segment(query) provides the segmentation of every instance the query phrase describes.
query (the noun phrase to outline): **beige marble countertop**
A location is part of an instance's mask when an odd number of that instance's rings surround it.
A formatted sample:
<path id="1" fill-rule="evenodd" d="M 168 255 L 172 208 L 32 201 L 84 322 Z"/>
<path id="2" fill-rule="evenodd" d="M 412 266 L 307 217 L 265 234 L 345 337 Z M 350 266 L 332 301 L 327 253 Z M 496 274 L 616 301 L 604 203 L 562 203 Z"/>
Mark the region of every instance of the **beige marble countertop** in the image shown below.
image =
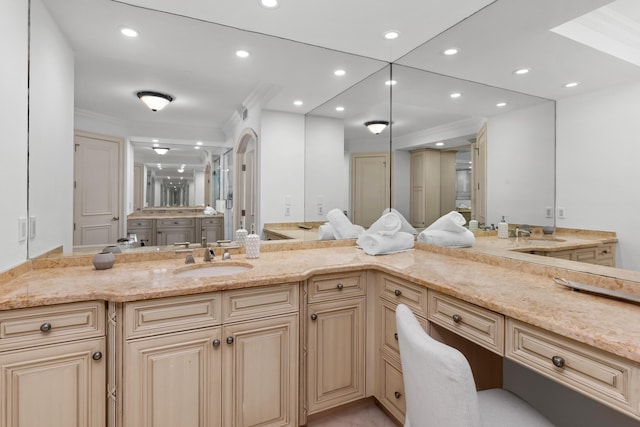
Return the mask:
<path id="1" fill-rule="evenodd" d="M 302 223 L 273 223 L 265 224 L 263 228 L 264 232 L 273 234 L 283 239 L 299 241 L 318 241 L 318 226 L 324 224 L 324 222 L 300 222 Z M 306 229 L 298 226 L 301 224 L 312 228 Z"/>
<path id="2" fill-rule="evenodd" d="M 541 233 L 534 233 L 529 237 L 512 237 L 505 239 L 497 238 L 497 232 L 481 233 L 477 233 L 473 250 L 488 253 L 494 253 L 504 251 L 512 251 L 525 252 L 536 251 L 551 252 L 575 249 L 608 243 L 614 243 L 618 241 L 615 232 L 590 231 L 569 229 L 560 229 L 551 235 L 545 235 Z"/>
<path id="3" fill-rule="evenodd" d="M 389 273 L 433 289 L 631 360 L 640 363 L 640 305 L 624 302 L 572 291 L 553 282 L 552 277 L 560 273 L 573 280 L 572 272 L 537 264 L 461 251 L 452 252 L 446 249 L 417 244 L 416 249 L 407 252 L 382 256 L 369 256 L 353 246 L 344 246 L 263 252 L 258 259 L 248 260 L 241 254 L 235 254 L 230 262 L 252 265 L 252 270 L 232 276 L 212 278 L 187 278 L 175 276 L 174 271 L 185 267 L 183 257 L 155 261 L 119 262 L 110 270 L 97 271 L 89 264 L 73 267 L 32 269 L 12 277 L 0 284 L 0 309 L 6 309 L 89 300 L 105 300 L 119 302 L 301 281 L 315 274 L 368 269 Z M 230 261 L 215 261 L 221 265 Z"/>
<path id="4" fill-rule="evenodd" d="M 213 215 L 208 215 L 201 212 L 174 212 L 152 213 L 147 213 L 141 212 L 139 213 L 133 213 L 128 215 L 127 218 L 128 220 L 147 219 L 156 219 L 179 218 L 224 218 L 224 214 L 220 213 Z"/>

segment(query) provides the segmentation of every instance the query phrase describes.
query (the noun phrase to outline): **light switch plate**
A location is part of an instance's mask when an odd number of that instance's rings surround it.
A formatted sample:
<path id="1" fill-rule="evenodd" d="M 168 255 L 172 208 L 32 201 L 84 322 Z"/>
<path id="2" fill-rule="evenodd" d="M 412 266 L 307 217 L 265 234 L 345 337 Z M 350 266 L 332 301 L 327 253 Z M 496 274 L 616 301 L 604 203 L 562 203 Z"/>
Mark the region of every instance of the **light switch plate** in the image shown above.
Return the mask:
<path id="1" fill-rule="evenodd" d="M 558 207 L 557 210 L 557 214 L 559 219 L 565 219 L 566 215 L 566 211 L 564 207 Z"/>
<path id="2" fill-rule="evenodd" d="M 29 219 L 29 239 L 31 240 L 35 239 L 36 235 L 36 216 L 30 216 Z"/>
<path id="3" fill-rule="evenodd" d="M 27 218 L 25 217 L 20 217 L 18 221 L 18 242 L 23 242 L 27 240 L 28 232 L 27 222 Z"/>

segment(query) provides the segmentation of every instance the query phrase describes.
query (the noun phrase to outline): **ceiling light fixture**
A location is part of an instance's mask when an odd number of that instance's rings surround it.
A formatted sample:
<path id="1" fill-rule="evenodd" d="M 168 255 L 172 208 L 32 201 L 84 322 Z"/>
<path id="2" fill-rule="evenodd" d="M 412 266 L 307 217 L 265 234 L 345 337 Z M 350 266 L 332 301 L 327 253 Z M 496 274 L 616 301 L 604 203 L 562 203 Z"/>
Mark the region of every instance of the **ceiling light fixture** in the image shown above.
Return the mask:
<path id="1" fill-rule="evenodd" d="M 434 144 L 437 146 L 443 146 L 445 145 L 444 142 L 438 142 Z"/>
<path id="2" fill-rule="evenodd" d="M 513 73 L 517 75 L 523 75 L 528 74 L 531 70 L 528 68 L 522 68 L 514 71 Z"/>
<path id="3" fill-rule="evenodd" d="M 462 94 L 458 92 L 453 92 L 455 93 L 451 93 L 450 96 L 453 99 L 459 98 L 463 95 Z"/>
<path id="4" fill-rule="evenodd" d="M 163 156 L 164 155 L 170 150 L 169 148 L 159 147 L 153 147 L 152 149 L 159 155 Z"/>
<path id="5" fill-rule="evenodd" d="M 569 82 L 571 83 L 567 83 L 563 86 L 566 88 L 572 88 L 576 87 L 581 83 L 579 82 Z"/>
<path id="6" fill-rule="evenodd" d="M 153 111 L 156 112 L 161 110 L 174 100 L 172 96 L 158 92 L 152 91 L 140 91 L 135 95 L 142 101 Z"/>
<path id="7" fill-rule="evenodd" d="M 389 80 L 385 82 L 385 85 L 389 86 L 393 86 L 393 85 L 397 84 L 397 81 L 393 80 Z"/>
<path id="8" fill-rule="evenodd" d="M 508 104 L 505 102 L 500 102 L 496 104 L 496 106 L 502 108 L 500 107 L 504 107 Z"/>
<path id="9" fill-rule="evenodd" d="M 370 132 L 377 135 L 381 133 L 389 124 L 389 122 L 387 121 L 379 120 L 375 120 L 373 121 L 369 121 L 364 123 L 364 125 L 368 128 Z"/>
<path id="10" fill-rule="evenodd" d="M 292 103 L 296 106 L 302 106 L 303 104 L 303 102 L 299 100 L 297 100 Z"/>
<path id="11" fill-rule="evenodd" d="M 334 75 L 339 76 L 344 76 L 346 73 L 346 71 L 341 69 L 339 69 L 334 71 Z"/>
<path id="12" fill-rule="evenodd" d="M 199 150 L 200 148 L 200 146 L 194 146 L 194 149 Z"/>
<path id="13" fill-rule="evenodd" d="M 447 56 L 451 56 L 456 54 L 459 53 L 459 49 L 454 47 L 450 48 L 449 48 L 443 51 L 442 53 Z"/>
<path id="14" fill-rule="evenodd" d="M 341 112 L 345 110 L 346 109 L 342 106 L 337 106 L 335 110 L 339 112 Z"/>
<path id="15" fill-rule="evenodd" d="M 138 32 L 135 30 L 131 28 L 121 28 L 120 31 L 123 35 L 130 38 L 134 38 L 138 36 Z"/>
<path id="16" fill-rule="evenodd" d="M 280 5 L 279 4 L 278 0 L 259 0 L 259 4 L 263 7 L 269 9 L 274 9 L 278 7 Z"/>
<path id="17" fill-rule="evenodd" d="M 198 141 L 197 140 L 196 145 L 201 146 L 204 144 L 200 141 Z"/>
<path id="18" fill-rule="evenodd" d="M 398 38 L 400 34 L 398 31 L 394 30 L 389 30 L 384 33 L 384 38 L 388 40 L 392 40 Z"/>
<path id="19" fill-rule="evenodd" d="M 244 50 L 237 50 L 235 54 L 237 55 L 235 56 L 242 58 L 246 58 L 250 56 L 250 54 L 248 51 Z"/>

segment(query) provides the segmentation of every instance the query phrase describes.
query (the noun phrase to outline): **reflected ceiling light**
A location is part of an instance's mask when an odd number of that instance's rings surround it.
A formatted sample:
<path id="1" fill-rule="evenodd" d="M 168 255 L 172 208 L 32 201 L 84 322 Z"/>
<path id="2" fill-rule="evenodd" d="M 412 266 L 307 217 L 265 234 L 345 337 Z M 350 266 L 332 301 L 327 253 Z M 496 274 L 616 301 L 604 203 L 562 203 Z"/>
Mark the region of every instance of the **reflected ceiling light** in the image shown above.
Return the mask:
<path id="1" fill-rule="evenodd" d="M 335 110 L 341 112 L 345 110 L 346 109 L 342 106 L 337 106 Z"/>
<path id="2" fill-rule="evenodd" d="M 135 30 L 131 28 L 121 28 L 120 31 L 123 35 L 130 38 L 134 38 L 138 36 L 138 32 Z"/>
<path id="3" fill-rule="evenodd" d="M 458 92 L 455 92 L 450 94 L 450 97 L 454 99 L 459 98 L 463 95 L 462 94 Z"/>
<path id="4" fill-rule="evenodd" d="M 396 82 L 398 81 L 393 80 L 389 80 L 385 82 L 385 85 L 392 86 L 398 83 Z"/>
<path id="5" fill-rule="evenodd" d="M 434 144 L 437 146 L 444 146 L 444 142 L 438 142 Z"/>
<path id="6" fill-rule="evenodd" d="M 514 71 L 513 73 L 517 75 L 523 75 L 528 74 L 531 70 L 528 68 L 522 68 Z"/>
<path id="7" fill-rule="evenodd" d="M 155 143 L 159 142 L 159 140 L 154 138 L 153 140 L 152 138 L 152 142 Z"/>
<path id="8" fill-rule="evenodd" d="M 389 30 L 384 33 L 384 38 L 388 40 L 392 40 L 398 38 L 400 34 L 398 31 L 394 30 Z"/>
<path id="9" fill-rule="evenodd" d="M 459 53 L 459 49 L 454 47 L 450 48 L 449 48 L 443 51 L 442 53 L 447 56 L 451 56 L 456 54 Z"/>
<path id="10" fill-rule="evenodd" d="M 176 170 L 180 173 L 184 173 L 184 169 L 182 168 Z"/>
<path id="11" fill-rule="evenodd" d="M 258 3 L 263 7 L 269 9 L 273 9 L 278 7 L 280 5 L 279 4 L 278 0 L 259 0 Z"/>
<path id="12" fill-rule="evenodd" d="M 303 104 L 303 102 L 299 100 L 297 100 L 292 103 L 296 106 L 302 106 Z"/>
<path id="13" fill-rule="evenodd" d="M 200 141 L 198 141 L 197 140 L 196 145 L 201 146 L 204 144 Z"/>
<path id="14" fill-rule="evenodd" d="M 346 73 L 346 71 L 341 69 L 339 69 L 334 71 L 334 75 L 339 76 L 344 76 Z"/>
<path id="15" fill-rule="evenodd" d="M 159 144 L 157 143 L 155 143 L 154 142 L 153 147 L 159 147 Z M 156 139 L 155 141 L 157 141 Z"/>
<path id="16" fill-rule="evenodd" d="M 200 148 L 200 146 L 194 146 L 194 149 L 199 150 Z"/>
<path id="17" fill-rule="evenodd" d="M 157 92 L 151 91 L 138 91 L 137 94 L 138 98 L 146 104 L 152 111 L 156 112 L 161 110 L 174 100 L 172 96 L 165 94 Z"/>
<path id="18" fill-rule="evenodd" d="M 505 102 L 500 102 L 495 105 L 498 107 L 504 107 L 508 104 Z"/>
<path id="19" fill-rule="evenodd" d="M 250 56 L 250 54 L 248 51 L 244 50 L 237 50 L 235 54 L 237 55 L 235 56 L 242 58 L 246 58 Z"/>
<path id="20" fill-rule="evenodd" d="M 153 147 L 152 149 L 159 155 L 165 155 L 169 150 L 169 148 L 157 147 Z"/>
<path id="21" fill-rule="evenodd" d="M 379 120 L 375 120 L 373 121 L 369 121 L 364 123 L 364 125 L 368 128 L 370 132 L 377 135 L 381 133 L 389 124 L 389 122 L 387 121 Z"/>
<path id="22" fill-rule="evenodd" d="M 563 86 L 566 88 L 572 88 L 576 87 L 581 83 L 579 82 L 569 82 L 571 83 L 567 83 Z"/>

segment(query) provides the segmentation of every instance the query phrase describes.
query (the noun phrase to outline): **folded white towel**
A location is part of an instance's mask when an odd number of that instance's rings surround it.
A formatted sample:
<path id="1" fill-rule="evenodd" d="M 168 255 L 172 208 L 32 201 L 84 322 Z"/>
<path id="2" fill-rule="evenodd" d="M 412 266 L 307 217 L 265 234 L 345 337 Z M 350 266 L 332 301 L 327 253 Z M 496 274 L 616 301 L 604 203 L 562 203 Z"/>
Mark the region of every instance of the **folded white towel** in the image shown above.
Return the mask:
<path id="1" fill-rule="evenodd" d="M 414 235 L 404 232 L 398 232 L 393 235 L 382 235 L 378 233 L 364 233 L 358 240 L 358 246 L 362 248 L 367 255 L 380 255 L 400 252 L 412 249 L 414 246 Z"/>
<path id="2" fill-rule="evenodd" d="M 475 238 L 474 233 L 466 229 L 462 232 L 455 232 L 444 230 L 432 230 L 426 229 L 419 234 L 417 238 L 417 242 L 422 242 L 438 246 L 447 247 L 471 247 L 475 242 Z"/>
<path id="3" fill-rule="evenodd" d="M 204 212 L 205 215 L 215 215 L 217 213 L 215 209 L 210 206 L 206 206 L 208 207 L 205 207 Z"/>
<path id="4" fill-rule="evenodd" d="M 400 231 L 402 225 L 401 222 L 400 216 L 392 212 L 384 214 L 367 229 L 366 233 L 378 233 L 382 235 L 392 235 Z"/>
<path id="5" fill-rule="evenodd" d="M 336 239 L 333 227 L 328 223 L 321 225 L 318 228 L 318 240 L 334 240 Z"/>
<path id="6" fill-rule="evenodd" d="M 453 232 L 462 233 L 469 230 L 463 227 L 466 222 L 465 218 L 457 211 L 451 211 L 438 219 L 428 227 L 427 226 L 426 230 L 441 230 Z"/>
<path id="7" fill-rule="evenodd" d="M 340 209 L 334 208 L 327 213 L 327 219 L 333 228 L 336 239 L 349 239 L 356 238 L 364 232 L 364 228 L 360 226 L 352 224 L 351 222 Z"/>
<path id="8" fill-rule="evenodd" d="M 418 234 L 417 230 L 413 227 L 399 211 L 394 208 L 387 208 L 383 210 L 383 215 L 387 213 L 392 212 L 396 214 L 400 217 L 401 222 L 401 226 L 400 231 L 406 232 L 414 235 Z"/>

